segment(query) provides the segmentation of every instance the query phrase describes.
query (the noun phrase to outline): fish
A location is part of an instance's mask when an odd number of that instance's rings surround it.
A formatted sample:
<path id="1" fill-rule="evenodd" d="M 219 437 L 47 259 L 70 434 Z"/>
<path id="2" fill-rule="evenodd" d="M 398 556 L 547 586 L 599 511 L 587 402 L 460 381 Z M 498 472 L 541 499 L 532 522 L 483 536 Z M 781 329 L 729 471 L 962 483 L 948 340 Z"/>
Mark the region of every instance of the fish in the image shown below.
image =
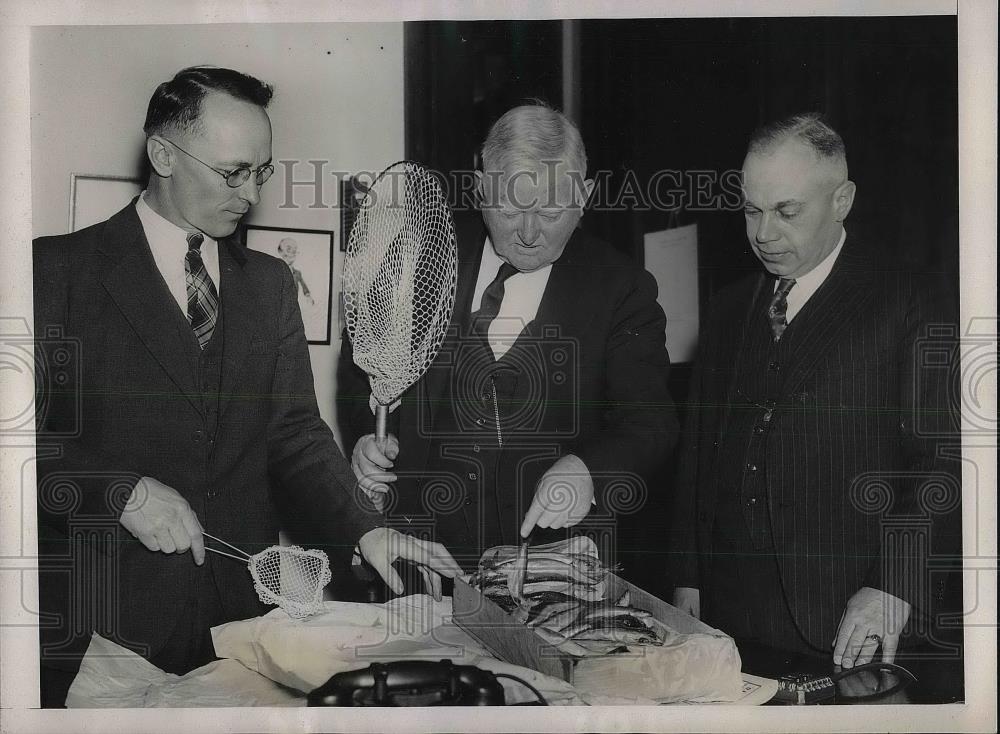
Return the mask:
<path id="1" fill-rule="evenodd" d="M 541 626 L 556 631 L 577 618 L 580 613 L 580 605 L 578 599 L 564 602 L 546 604 L 529 616 L 527 622 L 531 626 Z"/>
<path id="2" fill-rule="evenodd" d="M 641 620 L 651 618 L 653 615 L 649 612 L 629 606 L 614 606 L 598 605 L 584 612 L 585 619 L 593 622 L 618 617 L 630 617 Z"/>

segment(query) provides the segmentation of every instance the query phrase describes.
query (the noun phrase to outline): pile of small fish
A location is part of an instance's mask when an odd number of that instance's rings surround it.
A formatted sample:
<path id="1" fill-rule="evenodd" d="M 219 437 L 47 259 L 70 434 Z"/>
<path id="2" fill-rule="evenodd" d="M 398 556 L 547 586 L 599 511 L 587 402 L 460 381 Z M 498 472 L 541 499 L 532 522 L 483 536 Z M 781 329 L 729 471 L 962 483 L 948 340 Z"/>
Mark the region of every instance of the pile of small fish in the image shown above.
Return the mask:
<path id="1" fill-rule="evenodd" d="M 658 645 L 663 643 L 663 637 L 658 631 L 649 612 L 628 605 L 626 598 L 614 603 L 604 599 L 606 569 L 594 554 L 569 550 L 561 543 L 529 548 L 521 603 L 511 595 L 509 581 L 515 574 L 518 548 L 514 546 L 500 546 L 487 550 L 469 582 L 520 622 L 541 631 L 553 633 L 561 639 L 584 643 L 589 641 L 622 645 Z"/>

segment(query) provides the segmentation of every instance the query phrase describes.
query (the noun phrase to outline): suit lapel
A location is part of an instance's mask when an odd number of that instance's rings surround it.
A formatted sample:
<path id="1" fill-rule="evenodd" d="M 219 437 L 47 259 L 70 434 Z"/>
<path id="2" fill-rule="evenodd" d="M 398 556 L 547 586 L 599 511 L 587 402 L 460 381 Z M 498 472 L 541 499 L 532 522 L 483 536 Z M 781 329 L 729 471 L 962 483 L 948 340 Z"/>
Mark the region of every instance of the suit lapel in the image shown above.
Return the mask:
<path id="1" fill-rule="evenodd" d="M 845 245 L 829 277 L 808 301 L 796 318 L 799 333 L 786 380 L 783 384 L 778 400 L 779 405 L 786 404 L 802 383 L 812 372 L 821 358 L 830 352 L 832 348 L 855 328 L 857 314 L 872 306 L 874 298 L 874 282 L 871 261 L 854 254 L 855 246 L 850 249 Z"/>
<path id="2" fill-rule="evenodd" d="M 540 330 L 546 326 L 558 325 L 565 329 L 569 317 L 575 313 L 574 308 L 568 308 L 567 305 L 576 302 L 576 295 L 581 289 L 581 280 L 574 277 L 573 256 L 574 241 L 579 236 L 575 233 L 566 245 L 563 255 L 553 263 L 535 318 L 530 321 L 511 349 L 516 348 L 521 336 L 526 335 L 533 338 L 542 338 Z"/>
<path id="3" fill-rule="evenodd" d="M 470 335 L 469 330 L 471 322 L 470 313 L 472 299 L 474 295 L 486 234 L 485 226 L 480 215 L 461 216 L 456 222 L 456 235 L 458 246 L 458 270 L 455 302 L 447 336 L 443 348 L 449 350 L 453 369 L 462 349 Z M 451 369 L 431 369 L 425 384 L 427 396 L 436 396 L 447 394 L 444 389 Z M 431 421 L 440 405 L 440 400 L 435 400 L 431 407 Z"/>
<path id="4" fill-rule="evenodd" d="M 199 412 L 203 410 L 198 392 L 190 327 L 157 268 L 133 203 L 111 218 L 105 225 L 104 236 L 98 251 L 107 259 L 99 279 L 111 298 L 152 355 L 183 394 Z"/>
<path id="5" fill-rule="evenodd" d="M 220 294 L 223 316 L 222 320 L 223 342 L 223 367 L 220 386 L 222 397 L 220 414 L 232 401 L 225 398 L 235 394 L 249 353 L 250 345 L 256 332 L 256 323 L 262 312 L 260 304 L 244 270 L 246 255 L 239 244 L 231 238 L 219 242 L 220 280 Z"/>
<path id="6" fill-rule="evenodd" d="M 426 374 L 411 390 L 416 390 L 416 399 L 424 402 L 422 407 L 409 407 L 415 417 L 411 424 L 416 429 L 414 439 L 410 444 L 418 448 L 421 453 L 413 456 L 413 466 L 429 466 L 442 457 L 432 459 L 429 454 L 432 441 L 418 440 L 422 435 L 433 434 L 440 410 L 444 409 L 442 395 L 450 397 L 458 362 L 461 358 L 463 347 L 467 342 L 470 323 L 469 310 L 474 292 L 486 234 L 482 217 L 476 212 L 456 216 L 456 238 L 458 253 L 458 268 L 455 300 L 447 334 L 437 357 Z M 422 416 L 426 410 L 426 421 Z"/>

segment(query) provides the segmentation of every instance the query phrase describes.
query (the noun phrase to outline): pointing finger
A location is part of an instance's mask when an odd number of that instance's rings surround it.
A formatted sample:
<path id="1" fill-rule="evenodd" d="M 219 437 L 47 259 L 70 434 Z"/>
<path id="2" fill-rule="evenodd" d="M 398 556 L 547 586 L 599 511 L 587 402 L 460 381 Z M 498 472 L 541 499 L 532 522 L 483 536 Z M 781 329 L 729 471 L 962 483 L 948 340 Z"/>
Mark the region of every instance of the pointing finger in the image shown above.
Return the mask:
<path id="1" fill-rule="evenodd" d="M 189 535 L 190 541 L 190 546 L 194 562 L 200 566 L 204 563 L 205 555 L 203 532 L 200 524 L 193 511 L 182 516 L 182 521 Z"/>
<path id="2" fill-rule="evenodd" d="M 533 529 L 536 525 L 543 511 L 541 506 L 538 502 L 536 497 L 532 502 L 520 527 L 520 536 L 524 538 L 528 537 Z"/>

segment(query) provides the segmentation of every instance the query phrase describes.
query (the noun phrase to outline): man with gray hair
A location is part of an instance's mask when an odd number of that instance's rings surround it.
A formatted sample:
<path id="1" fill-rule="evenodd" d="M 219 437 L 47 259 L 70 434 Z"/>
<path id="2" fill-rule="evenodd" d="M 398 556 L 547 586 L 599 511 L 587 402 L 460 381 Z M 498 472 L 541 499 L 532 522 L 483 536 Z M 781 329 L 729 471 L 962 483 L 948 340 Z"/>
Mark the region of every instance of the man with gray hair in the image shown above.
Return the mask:
<path id="1" fill-rule="evenodd" d="M 669 363 L 665 345 L 665 317 L 656 300 L 656 283 L 646 271 L 578 228 L 593 182 L 586 178 L 586 154 L 578 129 L 564 114 L 539 104 L 512 108 L 492 126 L 482 150 L 483 171 L 477 172 L 481 212 L 458 214 L 459 277 L 451 333 L 436 361 L 390 415 L 392 437 L 385 453 L 379 451 L 371 434 L 373 420 L 364 376 L 353 365 L 346 341 L 339 385 L 343 434 L 353 447 L 353 465 L 363 488 L 372 493 L 389 493 L 390 520 L 442 542 L 462 565 L 472 569 L 485 547 L 515 543 L 538 527 L 550 535 L 587 521 L 613 534 L 616 513 L 637 511 L 650 490 L 644 484 L 676 442 L 676 420 L 666 383 Z"/>
<path id="2" fill-rule="evenodd" d="M 736 637 L 796 653 L 830 656 L 834 664 L 850 667 L 871 661 L 880 649 L 883 661 L 893 661 L 905 626 L 925 632 L 945 589 L 929 578 L 928 555 L 953 550 L 961 535 L 944 528 L 958 519 L 959 486 L 956 462 L 946 460 L 948 447 L 957 451 L 957 422 L 950 400 L 955 319 L 953 305 L 935 274 L 877 258 L 877 248 L 848 235 L 843 225 L 856 198 L 841 137 L 817 115 L 804 113 L 768 126 L 755 133 L 743 164 L 744 213 L 749 244 L 765 270 L 719 293 L 702 332 L 679 463 L 670 553 L 675 604 Z M 938 356 L 939 369 L 922 369 L 930 352 Z"/>

